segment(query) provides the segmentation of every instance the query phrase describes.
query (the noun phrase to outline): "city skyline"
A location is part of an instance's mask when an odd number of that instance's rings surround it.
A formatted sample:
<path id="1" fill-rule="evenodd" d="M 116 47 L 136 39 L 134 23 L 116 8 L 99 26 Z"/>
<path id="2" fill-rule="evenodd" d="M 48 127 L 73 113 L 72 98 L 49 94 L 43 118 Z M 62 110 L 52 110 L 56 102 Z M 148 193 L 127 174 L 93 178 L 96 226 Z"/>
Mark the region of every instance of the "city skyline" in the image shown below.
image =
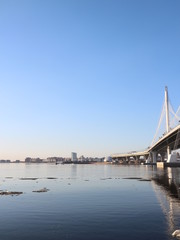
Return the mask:
<path id="1" fill-rule="evenodd" d="M 150 1 L 137 0 L 115 1 L 102 0 L 74 1 L 33 1 L 11 0 L 9 1 L 0 1 L 0 27 L 1 31 L 0 46 L 0 63 L 1 67 L 0 76 L 1 81 L 0 94 L 1 119 L 0 159 L 24 160 L 27 156 L 45 158 L 52 156 L 70 157 L 73 151 L 80 155 L 96 157 L 103 157 L 116 153 L 143 149 L 148 147 L 152 140 L 156 130 L 164 98 L 164 87 L 168 86 L 169 94 L 171 103 L 176 111 L 180 103 L 179 89 L 180 75 L 179 65 L 180 55 L 180 30 L 179 26 L 180 20 L 179 10 L 180 4 L 179 0 L 170 1 L 166 0 Z"/>

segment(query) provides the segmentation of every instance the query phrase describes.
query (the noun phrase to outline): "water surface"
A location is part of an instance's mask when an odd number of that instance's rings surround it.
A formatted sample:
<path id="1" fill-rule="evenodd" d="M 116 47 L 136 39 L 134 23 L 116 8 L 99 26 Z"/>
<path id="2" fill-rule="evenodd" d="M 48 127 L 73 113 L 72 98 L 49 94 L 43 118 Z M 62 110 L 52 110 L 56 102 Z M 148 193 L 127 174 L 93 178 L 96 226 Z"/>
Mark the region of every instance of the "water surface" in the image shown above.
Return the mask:
<path id="1" fill-rule="evenodd" d="M 114 240 L 119 239 L 128 240 L 137 238 L 141 240 L 160 239 L 172 239 L 171 235 L 174 230 L 180 227 L 180 219 L 179 184 L 180 168 L 159 170 L 150 166 L 128 166 L 105 164 L 65 165 L 41 164 L 14 164 L 0 164 L 0 190 L 21 191 L 24 193 L 18 196 L 0 196 L 0 240 L 18 239 L 59 240 L 67 239 L 74 240 Z M 50 191 L 43 193 L 32 192 L 46 187 Z M 141 181 L 132 178 L 138 178 L 149 179 L 152 181 Z"/>

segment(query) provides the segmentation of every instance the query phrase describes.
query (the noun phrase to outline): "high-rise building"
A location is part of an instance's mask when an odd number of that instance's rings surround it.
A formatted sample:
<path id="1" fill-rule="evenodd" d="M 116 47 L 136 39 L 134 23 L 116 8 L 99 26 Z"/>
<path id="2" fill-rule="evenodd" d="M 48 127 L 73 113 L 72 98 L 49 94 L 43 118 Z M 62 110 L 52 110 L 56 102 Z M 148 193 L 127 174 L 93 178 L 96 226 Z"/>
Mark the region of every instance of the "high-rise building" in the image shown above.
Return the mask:
<path id="1" fill-rule="evenodd" d="M 78 160 L 77 157 L 77 153 L 73 152 L 71 154 L 71 161 L 77 161 Z"/>

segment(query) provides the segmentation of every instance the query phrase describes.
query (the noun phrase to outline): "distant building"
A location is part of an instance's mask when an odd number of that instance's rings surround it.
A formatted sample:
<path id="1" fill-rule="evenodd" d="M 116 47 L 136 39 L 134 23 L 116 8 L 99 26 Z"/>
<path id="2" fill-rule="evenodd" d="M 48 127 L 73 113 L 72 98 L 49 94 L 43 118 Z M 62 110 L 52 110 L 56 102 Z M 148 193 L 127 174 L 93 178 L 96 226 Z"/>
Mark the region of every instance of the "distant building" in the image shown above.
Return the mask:
<path id="1" fill-rule="evenodd" d="M 20 160 L 15 160 L 15 163 L 20 163 Z"/>
<path id="2" fill-rule="evenodd" d="M 25 163 L 42 163 L 43 161 L 43 159 L 37 158 L 32 158 L 28 157 L 25 159 Z"/>
<path id="3" fill-rule="evenodd" d="M 106 156 L 108 157 L 105 157 L 104 162 L 112 162 L 112 158 L 110 156 Z"/>
<path id="4" fill-rule="evenodd" d="M 79 157 L 78 160 L 79 161 L 83 162 L 88 160 L 87 159 L 87 157 L 86 159 L 83 155 Z"/>
<path id="5" fill-rule="evenodd" d="M 42 162 L 53 163 L 62 163 L 64 160 L 64 158 L 60 157 L 48 157 L 47 159 Z"/>
<path id="6" fill-rule="evenodd" d="M 11 163 L 11 160 L 0 160 L 0 163 Z"/>
<path id="7" fill-rule="evenodd" d="M 73 152 L 71 154 L 71 161 L 73 161 L 73 162 L 78 160 L 77 157 L 77 153 Z"/>

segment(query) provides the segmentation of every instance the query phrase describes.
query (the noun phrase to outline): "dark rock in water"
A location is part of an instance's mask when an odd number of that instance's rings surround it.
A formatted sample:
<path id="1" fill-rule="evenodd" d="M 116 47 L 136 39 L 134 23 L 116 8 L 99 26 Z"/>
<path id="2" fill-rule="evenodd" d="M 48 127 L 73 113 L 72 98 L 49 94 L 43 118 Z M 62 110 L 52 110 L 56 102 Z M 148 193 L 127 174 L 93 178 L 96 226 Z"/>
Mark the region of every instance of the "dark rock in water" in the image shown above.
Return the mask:
<path id="1" fill-rule="evenodd" d="M 31 191 L 34 192 L 39 193 L 48 192 L 50 190 L 46 188 L 42 188 L 42 189 Z"/>
<path id="2" fill-rule="evenodd" d="M 20 178 L 20 180 L 37 180 L 39 178 Z"/>
<path id="3" fill-rule="evenodd" d="M 135 180 L 144 181 L 151 181 L 151 179 L 144 179 L 140 177 L 128 177 L 126 178 L 122 178 L 125 179 Z"/>
<path id="4" fill-rule="evenodd" d="M 99 180 L 104 180 L 113 179 L 110 177 L 106 177 L 108 178 L 102 178 Z"/>
<path id="5" fill-rule="evenodd" d="M 13 191 L 0 191 L 0 195 L 9 195 L 13 196 L 14 195 L 18 195 L 23 194 L 23 192 Z"/>
<path id="6" fill-rule="evenodd" d="M 151 179 L 141 179 L 138 181 L 151 181 Z"/>
<path id="7" fill-rule="evenodd" d="M 52 177 L 48 177 L 45 179 L 56 179 L 58 178 Z"/>
<path id="8" fill-rule="evenodd" d="M 139 177 L 128 177 L 126 178 L 122 178 L 124 179 L 135 180 L 139 180 L 143 178 Z"/>

